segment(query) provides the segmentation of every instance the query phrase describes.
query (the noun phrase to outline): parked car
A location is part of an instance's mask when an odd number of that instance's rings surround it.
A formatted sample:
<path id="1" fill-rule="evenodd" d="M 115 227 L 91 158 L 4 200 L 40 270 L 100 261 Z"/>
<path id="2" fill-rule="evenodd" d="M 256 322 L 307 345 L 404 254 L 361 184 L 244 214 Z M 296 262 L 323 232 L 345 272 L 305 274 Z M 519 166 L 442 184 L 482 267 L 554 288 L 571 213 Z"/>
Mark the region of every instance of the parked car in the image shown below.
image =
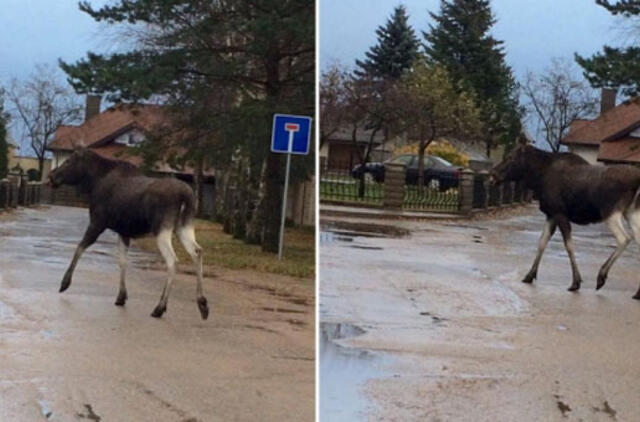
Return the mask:
<path id="1" fill-rule="evenodd" d="M 380 183 L 384 182 L 385 174 L 385 166 L 390 163 L 397 164 L 404 164 L 406 171 L 406 184 L 415 185 L 418 183 L 418 162 L 419 158 L 417 154 L 403 154 L 392 158 L 383 162 L 374 162 L 356 165 L 351 172 L 351 177 L 359 179 L 363 174 L 366 178 Z M 441 157 L 426 155 L 424 157 L 424 175 L 425 185 L 441 191 L 445 191 L 451 188 L 458 186 L 459 176 L 462 167 L 456 166 Z"/>

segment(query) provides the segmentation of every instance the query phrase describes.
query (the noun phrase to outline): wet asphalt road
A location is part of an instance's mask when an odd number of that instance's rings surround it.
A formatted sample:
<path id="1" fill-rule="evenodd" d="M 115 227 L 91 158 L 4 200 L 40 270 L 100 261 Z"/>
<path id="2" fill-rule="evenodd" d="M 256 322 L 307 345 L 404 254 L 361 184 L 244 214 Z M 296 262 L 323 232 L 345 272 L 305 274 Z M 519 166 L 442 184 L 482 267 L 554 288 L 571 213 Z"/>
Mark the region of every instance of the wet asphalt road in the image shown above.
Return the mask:
<path id="1" fill-rule="evenodd" d="M 394 223 L 412 233 L 406 237 L 366 237 L 325 226 L 321 239 L 320 321 L 321 325 L 320 372 L 321 416 L 330 421 L 364 420 L 377 421 L 633 421 L 640 415 L 640 302 L 631 299 L 640 282 L 639 246 L 632 244 L 611 270 L 606 286 L 597 293 L 594 288 L 598 269 L 612 251 L 615 241 L 603 225 L 574 228 L 574 246 L 584 281 L 581 292 L 571 294 L 565 290 L 571 283 L 570 265 L 558 232 L 550 242 L 533 285 L 520 283 L 534 257 L 544 218 L 533 205 L 513 216 L 467 221 Z"/>
<path id="2" fill-rule="evenodd" d="M 276 280 L 274 276 L 244 272 L 216 271 L 216 277 L 205 279 L 204 289 L 211 306 L 209 321 L 202 321 L 195 303 L 195 276 L 180 274 L 176 278 L 165 317 L 159 321 L 149 316 L 161 294 L 166 272 L 157 269 L 157 255 L 131 250 L 127 282 L 129 300 L 124 308 L 114 306 L 119 277 L 114 234 L 106 233 L 85 253 L 76 270 L 71 288 L 63 294 L 58 293 L 60 280 L 88 221 L 87 210 L 59 207 L 40 207 L 0 215 L 0 421 L 170 421 L 174 422 L 275 420 L 280 421 L 313 420 L 314 364 L 312 287 L 305 289 L 298 286 L 299 280 L 278 278 L 282 290 L 305 296 L 294 303 L 272 297 L 267 284 Z M 292 313 L 278 314 L 263 311 L 276 305 Z"/>

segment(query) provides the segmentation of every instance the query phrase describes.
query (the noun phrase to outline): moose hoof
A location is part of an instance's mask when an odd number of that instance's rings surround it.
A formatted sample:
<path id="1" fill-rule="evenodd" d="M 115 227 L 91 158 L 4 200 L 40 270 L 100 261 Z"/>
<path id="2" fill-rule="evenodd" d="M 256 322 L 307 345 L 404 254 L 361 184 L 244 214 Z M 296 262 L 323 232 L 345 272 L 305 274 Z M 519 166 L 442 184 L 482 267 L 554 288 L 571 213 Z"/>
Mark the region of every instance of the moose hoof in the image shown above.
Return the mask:
<path id="1" fill-rule="evenodd" d="M 533 283 L 534 279 L 536 279 L 536 274 L 534 273 L 528 273 L 524 278 L 522 281 L 524 283 L 529 284 Z"/>
<path id="2" fill-rule="evenodd" d="M 573 291 L 578 291 L 580 288 L 580 282 L 573 282 L 573 283 L 568 289 L 568 291 L 575 292 Z"/>
<path id="3" fill-rule="evenodd" d="M 640 300 L 640 292 L 639 292 L 635 294 L 632 298 L 636 300 Z"/>
<path id="4" fill-rule="evenodd" d="M 604 274 L 598 274 L 596 288 L 596 290 L 598 290 L 604 286 L 606 281 L 607 276 Z"/>
<path id="5" fill-rule="evenodd" d="M 197 302 L 199 310 L 201 314 L 202 319 L 205 320 L 208 318 L 209 312 L 209 308 L 207 303 L 207 299 L 204 297 L 200 297 L 202 298 L 198 298 Z"/>
<path id="6" fill-rule="evenodd" d="M 128 297 L 126 292 L 120 292 L 116 300 L 115 305 L 118 306 L 124 306 L 126 302 Z"/>
<path id="7" fill-rule="evenodd" d="M 157 318 L 161 318 L 164 313 L 166 310 L 166 306 L 158 305 L 154 310 L 151 315 L 152 317 Z"/>
<path id="8" fill-rule="evenodd" d="M 67 290 L 69 287 L 71 283 L 71 278 L 69 277 L 65 277 L 62 281 L 60 286 L 59 293 L 61 293 Z"/>

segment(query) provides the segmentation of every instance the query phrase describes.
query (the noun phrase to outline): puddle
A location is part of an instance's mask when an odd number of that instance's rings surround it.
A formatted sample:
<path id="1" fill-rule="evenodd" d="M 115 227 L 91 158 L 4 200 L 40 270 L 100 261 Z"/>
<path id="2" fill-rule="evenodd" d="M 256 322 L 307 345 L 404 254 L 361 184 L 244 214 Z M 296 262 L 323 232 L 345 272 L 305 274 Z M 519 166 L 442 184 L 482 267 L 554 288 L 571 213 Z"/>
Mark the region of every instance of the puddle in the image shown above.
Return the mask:
<path id="1" fill-rule="evenodd" d="M 400 227 L 389 225 L 372 224 L 337 221 L 330 221 L 322 224 L 322 231 L 328 233 L 332 233 L 337 236 L 350 237 L 386 238 L 397 238 L 409 236 L 410 231 Z"/>
<path id="2" fill-rule="evenodd" d="M 370 246 L 356 245 L 351 245 L 350 247 L 358 249 L 369 250 L 383 250 L 383 248 L 381 247 Z"/>
<path id="3" fill-rule="evenodd" d="M 322 322 L 320 326 L 319 368 L 320 382 L 320 419 L 330 421 L 342 421 L 363 420 L 368 404 L 368 400 L 362 390 L 365 382 L 371 379 L 383 377 L 386 373 L 380 368 L 387 358 L 382 355 L 365 350 L 345 347 L 339 345 L 339 340 L 358 336 L 367 332 L 359 327 L 351 324 Z"/>
<path id="4" fill-rule="evenodd" d="M 290 309 L 283 308 L 265 307 L 261 307 L 260 309 L 264 311 L 280 313 L 291 313 L 302 314 L 306 313 L 306 311 Z"/>

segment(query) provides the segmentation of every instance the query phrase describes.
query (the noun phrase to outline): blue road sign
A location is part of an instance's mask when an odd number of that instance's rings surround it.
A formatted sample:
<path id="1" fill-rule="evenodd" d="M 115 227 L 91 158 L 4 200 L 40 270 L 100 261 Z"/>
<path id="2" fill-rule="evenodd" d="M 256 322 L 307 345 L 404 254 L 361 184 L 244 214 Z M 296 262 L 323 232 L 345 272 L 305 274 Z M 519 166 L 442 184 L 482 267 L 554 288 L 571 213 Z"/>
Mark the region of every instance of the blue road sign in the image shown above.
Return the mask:
<path id="1" fill-rule="evenodd" d="M 273 124 L 271 151 L 278 153 L 287 153 L 305 155 L 309 154 L 309 148 L 311 136 L 311 117 L 280 114 L 274 114 Z"/>

